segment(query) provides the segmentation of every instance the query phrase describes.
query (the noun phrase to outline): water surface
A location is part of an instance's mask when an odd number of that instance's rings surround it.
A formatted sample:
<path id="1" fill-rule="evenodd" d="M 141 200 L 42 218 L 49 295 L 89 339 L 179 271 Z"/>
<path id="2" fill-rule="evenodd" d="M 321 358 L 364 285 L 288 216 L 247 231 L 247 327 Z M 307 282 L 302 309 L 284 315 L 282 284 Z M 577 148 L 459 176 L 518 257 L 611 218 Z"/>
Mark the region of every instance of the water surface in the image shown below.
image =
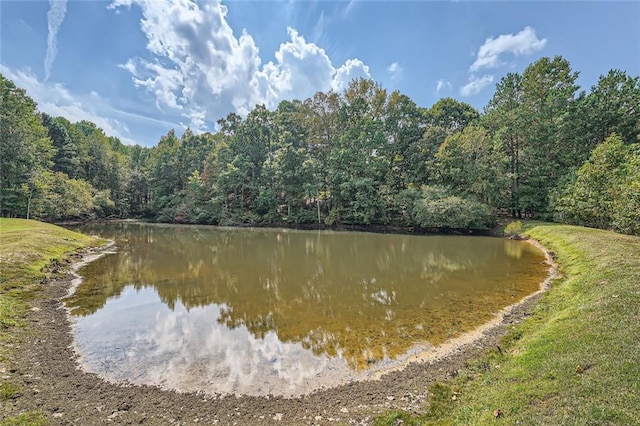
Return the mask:
<path id="1" fill-rule="evenodd" d="M 528 243 L 485 237 L 392 235 L 272 229 L 248 229 L 119 223 L 83 227 L 81 231 L 116 240 L 117 251 L 87 265 L 79 272 L 85 279 L 66 302 L 74 320 L 75 341 L 85 367 L 110 379 L 158 385 L 181 390 L 252 394 L 296 394 L 360 378 L 407 355 L 408 351 L 421 346 L 435 345 L 485 323 L 498 311 L 537 290 L 547 274 L 543 253 Z"/>

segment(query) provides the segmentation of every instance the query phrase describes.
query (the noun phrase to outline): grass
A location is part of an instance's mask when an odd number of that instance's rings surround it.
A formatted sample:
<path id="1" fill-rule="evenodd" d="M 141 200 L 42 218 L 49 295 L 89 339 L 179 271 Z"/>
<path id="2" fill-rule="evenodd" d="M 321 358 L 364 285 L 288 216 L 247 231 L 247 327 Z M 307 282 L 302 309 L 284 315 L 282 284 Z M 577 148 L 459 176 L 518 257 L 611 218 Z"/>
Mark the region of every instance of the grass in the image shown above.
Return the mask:
<path id="1" fill-rule="evenodd" d="M 413 416 L 405 412 L 397 410 L 388 412 L 374 420 L 374 426 L 398 425 L 407 426 L 419 426 L 427 423 L 437 425 L 441 424 L 441 419 L 445 417 L 448 412 L 450 412 L 454 405 L 452 395 L 459 396 L 459 391 L 447 383 L 436 383 L 429 387 L 430 402 L 427 410 L 422 416 Z"/>
<path id="2" fill-rule="evenodd" d="M 0 263 L 2 267 L 0 271 L 0 329 L 5 330 L 19 325 L 26 312 L 30 307 L 29 301 L 33 299 L 40 288 L 41 283 L 49 274 L 48 267 L 54 262 L 63 262 L 66 256 L 80 248 L 99 243 L 96 239 L 49 224 L 30 220 L 0 218 Z"/>
<path id="3" fill-rule="evenodd" d="M 460 390 L 455 402 L 435 416 L 428 414 L 413 417 L 403 413 L 388 413 L 377 419 L 378 425 L 408 424 L 454 424 L 473 425 L 496 424 L 543 425 L 635 425 L 640 417 L 640 238 L 599 230 L 561 225 L 528 223 L 523 232 L 542 243 L 556 255 L 562 276 L 544 296 L 531 317 L 511 330 L 501 343 L 502 353 L 494 350 L 474 362 L 454 381 L 447 384 Z"/>
<path id="4" fill-rule="evenodd" d="M 19 391 L 17 386 L 11 383 L 5 382 L 0 382 L 0 401 L 11 400 L 9 399 L 14 399 L 19 395 Z"/>
<path id="5" fill-rule="evenodd" d="M 27 413 L 23 413 L 15 417 L 2 419 L 0 426 L 42 426 L 47 424 L 46 417 L 42 413 L 32 412 Z"/>
<path id="6" fill-rule="evenodd" d="M 29 337 L 30 331 L 26 325 L 25 316 L 32 307 L 32 301 L 39 297 L 43 282 L 52 275 L 55 264 L 64 264 L 70 254 L 84 247 L 102 244 L 99 240 L 52 225 L 30 220 L 0 218 L 0 366 L 13 355 L 12 352 L 18 342 Z M 10 424 L 43 424 L 42 415 L 38 413 L 24 413 L 17 417 L 3 419 L 1 425 Z M 0 379 L 0 406 L 19 395 L 21 390 L 13 383 Z"/>

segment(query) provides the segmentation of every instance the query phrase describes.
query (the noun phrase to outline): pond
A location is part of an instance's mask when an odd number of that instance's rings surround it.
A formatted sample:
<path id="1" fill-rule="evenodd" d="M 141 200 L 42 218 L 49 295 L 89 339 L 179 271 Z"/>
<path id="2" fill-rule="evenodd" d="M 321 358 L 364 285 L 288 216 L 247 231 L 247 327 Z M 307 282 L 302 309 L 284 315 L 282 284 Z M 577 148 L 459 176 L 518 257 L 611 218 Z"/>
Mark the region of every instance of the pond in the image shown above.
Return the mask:
<path id="1" fill-rule="evenodd" d="M 489 321 L 499 311 L 537 290 L 549 271 L 543 253 L 531 244 L 497 238 L 469 236 L 422 236 L 343 232 L 232 228 L 125 223 L 86 225 L 79 230 L 116 241 L 115 251 L 88 264 L 78 272 L 84 278 L 65 303 L 71 315 L 76 346 L 84 368 L 110 380 L 153 385 L 179 390 L 260 395 L 294 395 L 370 376 L 372 372 L 397 364 L 414 351 L 441 343 Z"/>

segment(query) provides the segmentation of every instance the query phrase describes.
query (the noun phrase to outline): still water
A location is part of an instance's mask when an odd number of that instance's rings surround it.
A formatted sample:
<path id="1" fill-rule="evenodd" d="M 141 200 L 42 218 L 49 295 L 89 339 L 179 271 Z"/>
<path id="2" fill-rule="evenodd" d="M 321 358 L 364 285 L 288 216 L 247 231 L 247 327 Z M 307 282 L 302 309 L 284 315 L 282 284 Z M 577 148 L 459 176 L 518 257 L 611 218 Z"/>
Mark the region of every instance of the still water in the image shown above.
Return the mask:
<path id="1" fill-rule="evenodd" d="M 178 390 L 261 395 L 272 394 L 293 395 L 365 377 L 373 371 L 397 363 L 411 351 L 444 342 L 491 319 L 495 313 L 538 289 L 548 272 L 542 252 L 528 243 L 485 237 L 384 235 L 380 234 L 272 229 L 248 229 L 125 223 L 86 226 L 79 230 L 116 241 L 115 251 L 83 267 L 79 272 L 84 279 L 65 302 L 71 313 L 76 345 L 84 367 L 111 380 L 155 385 Z"/>

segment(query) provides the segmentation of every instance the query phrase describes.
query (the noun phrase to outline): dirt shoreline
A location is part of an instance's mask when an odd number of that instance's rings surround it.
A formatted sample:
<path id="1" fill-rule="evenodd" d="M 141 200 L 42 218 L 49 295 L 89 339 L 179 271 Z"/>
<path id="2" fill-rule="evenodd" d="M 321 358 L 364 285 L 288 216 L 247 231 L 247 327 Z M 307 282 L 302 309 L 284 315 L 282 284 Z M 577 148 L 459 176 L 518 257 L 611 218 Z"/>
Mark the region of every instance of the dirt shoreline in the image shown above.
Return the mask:
<path id="1" fill-rule="evenodd" d="M 353 382 L 294 398 L 210 395 L 202 393 L 179 393 L 154 387 L 110 383 L 91 373 L 83 372 L 78 363 L 67 313 L 61 301 L 74 285 L 74 265 L 100 253 L 98 249 L 88 250 L 73 256 L 73 262 L 66 265 L 45 282 L 42 297 L 35 300 L 27 318 L 29 325 L 25 333 L 21 333 L 12 350 L 16 357 L 5 362 L 6 370 L 0 372 L 7 381 L 17 384 L 23 392 L 17 398 L 3 403 L 1 415 L 15 415 L 28 411 L 41 411 L 52 424 L 70 425 L 109 424 L 189 425 L 193 424 L 250 425 L 313 425 L 336 424 L 361 425 L 371 424 L 375 416 L 389 409 L 399 409 L 414 413 L 424 411 L 428 403 L 428 388 L 434 382 L 449 379 L 465 369 L 468 362 L 476 358 L 484 351 L 497 348 L 500 339 L 512 325 L 528 317 L 553 278 L 556 270 L 551 254 L 538 244 L 546 254 L 550 269 L 550 275 L 538 292 L 503 310 L 490 322 L 445 344 L 411 356 L 401 368 L 386 372 L 375 380 Z"/>

